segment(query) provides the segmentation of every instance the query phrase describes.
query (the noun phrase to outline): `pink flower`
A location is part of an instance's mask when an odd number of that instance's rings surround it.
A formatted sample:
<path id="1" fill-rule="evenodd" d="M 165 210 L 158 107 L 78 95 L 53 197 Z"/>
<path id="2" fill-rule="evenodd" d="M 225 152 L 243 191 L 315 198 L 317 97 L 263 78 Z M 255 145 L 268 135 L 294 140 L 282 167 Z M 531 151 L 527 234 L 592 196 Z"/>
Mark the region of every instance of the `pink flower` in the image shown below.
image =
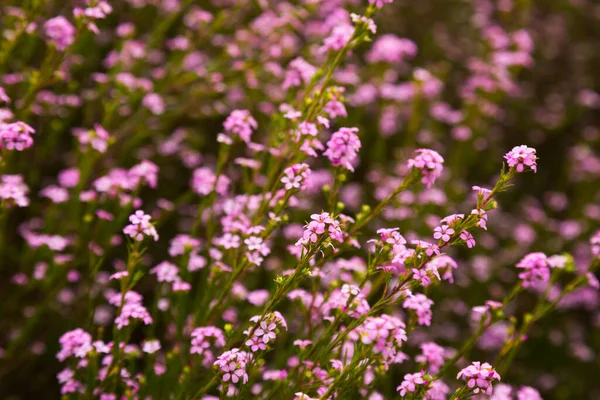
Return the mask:
<path id="1" fill-rule="evenodd" d="M 142 241 L 146 237 L 152 237 L 154 241 L 158 241 L 158 234 L 155 228 L 152 224 L 150 220 L 151 219 L 150 215 L 145 214 L 142 210 L 138 210 L 128 218 L 131 223 L 123 229 L 124 233 L 132 238 L 137 241 Z"/>
<path id="2" fill-rule="evenodd" d="M 195 328 L 190 335 L 192 336 L 190 354 L 202 354 L 207 352 L 210 347 L 221 348 L 225 346 L 226 340 L 222 330 L 213 326 L 206 327 Z"/>
<path id="3" fill-rule="evenodd" d="M 417 47 L 415 43 L 408 39 L 400 38 L 392 34 L 384 34 L 377 38 L 370 51 L 368 52 L 366 57 L 369 63 L 373 63 L 382 62 L 398 64 L 402 63 L 407 57 L 414 57 L 417 53 Z"/>
<path id="4" fill-rule="evenodd" d="M 403 381 L 400 386 L 398 386 L 396 390 L 399 392 L 401 397 L 405 396 L 407 392 L 415 392 L 416 388 L 416 385 L 422 385 L 426 382 L 423 379 L 423 373 L 419 372 L 419 373 L 410 374 L 406 374 Z"/>
<path id="5" fill-rule="evenodd" d="M 164 101 L 161 96 L 155 93 L 147 93 L 142 100 L 142 105 L 148 109 L 152 114 L 156 115 L 160 115 L 164 113 L 165 109 L 165 105 Z"/>
<path id="6" fill-rule="evenodd" d="M 430 373 L 436 374 L 445 361 L 444 355 L 445 353 L 445 349 L 433 342 L 425 342 L 420 345 L 421 350 L 421 354 L 415 357 L 415 361 L 424 364 L 428 364 Z"/>
<path id="7" fill-rule="evenodd" d="M 375 6 L 379 8 L 383 7 L 384 4 L 388 3 L 388 4 L 393 2 L 393 0 L 369 0 L 369 4 L 375 4 Z"/>
<path id="8" fill-rule="evenodd" d="M 108 143 L 110 136 L 108 132 L 99 124 L 95 124 L 93 130 L 87 130 L 79 128 L 72 129 L 73 134 L 77 137 L 80 144 L 85 145 L 89 144 L 92 148 L 101 153 L 105 153 L 108 147 Z"/>
<path id="9" fill-rule="evenodd" d="M 148 354 L 152 354 L 156 352 L 161 349 L 161 346 L 159 340 L 153 339 L 155 340 L 148 340 L 144 341 L 142 351 Z"/>
<path id="10" fill-rule="evenodd" d="M 416 157 L 408 160 L 407 166 L 410 168 L 420 169 L 423 176 L 421 181 L 429 188 L 432 186 L 435 181 L 442 173 L 444 160 L 442 156 L 434 150 L 426 149 L 418 149 Z"/>
<path id="11" fill-rule="evenodd" d="M 298 57 L 291 61 L 286 72 L 284 80 L 282 87 L 285 91 L 291 87 L 295 87 L 300 86 L 304 83 L 305 84 L 309 83 L 315 73 L 317 69 L 313 66 L 300 57 Z"/>
<path id="12" fill-rule="evenodd" d="M 592 254 L 597 257 L 600 257 L 600 231 L 598 231 L 590 238 L 591 250 Z M 1 189 L 0 191 L 0 197 L 1 195 Z"/>
<path id="13" fill-rule="evenodd" d="M 29 204 L 29 198 L 26 196 L 29 190 L 28 186 L 24 183 L 21 175 L 0 175 L 0 199 L 3 205 L 9 206 L 15 205 L 19 207 L 27 207 Z"/>
<path id="14" fill-rule="evenodd" d="M 137 187 L 142 182 L 147 184 L 151 188 L 156 188 L 158 179 L 159 167 L 155 164 L 144 159 L 141 163 L 134 166 L 128 170 L 127 174 L 130 181 L 132 187 Z"/>
<path id="15" fill-rule="evenodd" d="M 473 209 L 471 212 L 472 215 L 476 215 L 478 218 L 478 222 L 477 220 L 476 226 L 480 227 L 485 230 L 487 230 L 487 224 L 488 216 L 484 209 Z"/>
<path id="16" fill-rule="evenodd" d="M 78 328 L 62 335 L 59 341 L 61 349 L 56 356 L 59 361 L 63 361 L 70 356 L 74 356 L 80 358 L 84 358 L 93 349 L 92 342 L 92 336 L 88 333 L 80 328 Z"/>
<path id="17" fill-rule="evenodd" d="M 542 400 L 542 398 L 537 390 L 532 387 L 526 386 L 522 386 L 517 393 L 517 400 Z"/>
<path id="18" fill-rule="evenodd" d="M 179 274 L 179 270 L 177 266 L 167 261 L 163 261 L 152 269 L 150 270 L 150 274 L 156 275 L 158 282 L 175 282 L 180 280 Z"/>
<path id="19" fill-rule="evenodd" d="M 76 30 L 70 22 L 64 16 L 60 16 L 47 20 L 44 25 L 45 34 L 49 42 L 53 44 L 58 51 L 63 51 L 74 43 Z"/>
<path id="20" fill-rule="evenodd" d="M 213 191 L 215 187 L 217 181 L 217 177 L 211 169 L 207 167 L 202 167 L 195 170 L 191 181 L 191 186 L 195 193 L 202 195 L 207 195 Z"/>
<path id="21" fill-rule="evenodd" d="M 224 382 L 228 382 L 231 381 L 234 385 L 240 382 L 245 385 L 248 381 L 248 375 L 246 371 L 246 366 L 251 361 L 252 355 L 246 352 L 242 351 L 235 347 L 234 349 L 227 351 L 218 357 L 214 364 L 214 365 L 218 367 Z"/>
<path id="22" fill-rule="evenodd" d="M 244 142 L 249 143 L 253 130 L 257 129 L 258 125 L 256 121 L 252 116 L 248 110 L 234 110 L 230 114 L 225 121 L 223 125 L 226 132 L 235 135 L 239 136 Z"/>
<path id="23" fill-rule="evenodd" d="M 443 226 L 438 226 L 434 228 L 434 236 L 433 234 L 434 239 L 440 240 L 440 239 L 444 242 L 449 242 L 451 236 L 455 233 L 454 229 L 451 228 L 447 225 L 441 225 Z"/>
<path id="24" fill-rule="evenodd" d="M 428 286 L 431 282 L 431 278 L 428 276 L 427 272 L 423 269 L 419 270 L 414 268 L 412 270 L 413 274 L 412 278 L 415 280 L 420 281 L 421 283 L 424 287 Z"/>
<path id="25" fill-rule="evenodd" d="M 247 335 L 253 334 L 249 336 L 245 343 L 246 346 L 250 347 L 251 351 L 255 352 L 259 350 L 265 350 L 267 344 L 275 339 L 280 328 L 287 329 L 287 324 L 283 316 L 278 312 L 276 311 L 266 315 L 259 323 L 257 328 L 253 330 L 249 329 L 243 332 Z M 250 319 L 251 322 L 258 322 L 260 317 L 259 316 L 255 316 Z"/>
<path id="26" fill-rule="evenodd" d="M 536 155 L 536 149 L 528 147 L 524 145 L 514 147 L 511 151 L 507 153 L 504 157 L 507 161 L 508 167 L 516 167 L 516 171 L 520 172 L 524 171 L 525 167 L 528 167 L 535 172 L 537 172 Z"/>
<path id="27" fill-rule="evenodd" d="M 179 234 L 171 240 L 168 252 L 171 257 L 174 257 L 185 254 L 187 252 L 196 252 L 200 247 L 201 243 L 199 239 L 193 238 L 188 235 L 184 234 Z"/>
<path id="28" fill-rule="evenodd" d="M 57 204 L 63 203 L 67 201 L 69 197 L 67 190 L 62 187 L 52 185 L 44 188 L 40 191 L 40 196 L 45 197 L 49 199 L 53 202 Z"/>
<path id="29" fill-rule="evenodd" d="M 323 46 L 318 50 L 323 53 L 330 51 L 338 51 L 342 49 L 348 42 L 352 38 L 354 31 L 354 27 L 350 25 L 346 24 L 340 24 L 333 28 L 329 37 L 325 38 Z"/>
<path id="30" fill-rule="evenodd" d="M 474 247 L 476 243 L 472 234 L 471 234 L 467 231 L 465 230 L 461 232 L 460 237 L 466 244 L 468 248 L 470 248 Z"/>
<path id="31" fill-rule="evenodd" d="M 418 318 L 418 325 L 424 325 L 429 326 L 431 323 L 432 312 L 431 311 L 431 307 L 434 302 L 422 294 L 410 295 L 412 296 L 407 297 L 403 303 L 403 308 L 411 309 L 415 311 Z"/>
<path id="32" fill-rule="evenodd" d="M 523 287 L 527 288 L 530 287 L 536 287 L 549 281 L 550 277 L 550 269 L 547 261 L 547 257 L 544 253 L 538 252 L 528 254 L 517 263 L 516 267 L 524 271 L 518 274 L 519 278 L 523 280 Z"/>
<path id="33" fill-rule="evenodd" d="M 33 139 L 31 135 L 35 134 L 36 131 L 30 126 L 20 121 L 7 124 L 0 122 L 0 148 L 4 148 L 10 150 L 22 151 L 32 146 L 33 144 Z"/>
<path id="34" fill-rule="evenodd" d="M 358 132 L 358 128 L 342 128 L 331 136 L 330 140 L 327 143 L 327 149 L 323 154 L 327 156 L 334 166 L 342 166 L 351 171 L 355 171 L 352 162 L 356 159 L 358 151 L 361 147 L 361 142 L 355 132 Z"/>
<path id="35" fill-rule="evenodd" d="M 239 248 L 241 244 L 241 239 L 239 235 L 227 232 L 221 237 L 216 238 L 212 241 L 216 244 L 226 249 Z"/>
<path id="36" fill-rule="evenodd" d="M 473 362 L 473 363 L 460 371 L 457 376 L 457 379 L 463 379 L 466 383 L 468 388 L 470 388 L 475 394 L 482 393 L 487 395 L 491 395 L 493 390 L 492 383 L 493 381 L 501 379 L 499 374 L 493 369 L 491 365 L 487 363 Z"/>
<path id="37" fill-rule="evenodd" d="M 309 180 L 311 173 L 309 166 L 305 163 L 301 163 L 299 164 L 295 164 L 289 167 L 284 170 L 284 175 L 281 179 L 281 182 L 284 183 L 286 190 L 297 189 L 303 189 L 307 188 Z"/>
<path id="38" fill-rule="evenodd" d="M 153 320 L 146 308 L 140 303 L 134 302 L 126 302 L 123 306 L 120 314 L 115 320 L 115 324 L 117 325 L 117 329 L 121 329 L 125 326 L 129 325 L 131 319 L 140 319 L 146 325 L 151 324 Z"/>
<path id="39" fill-rule="evenodd" d="M 312 341 L 310 340 L 295 340 L 293 343 L 294 346 L 297 346 L 301 348 L 302 349 L 306 348 L 308 345 L 312 344 Z"/>
<path id="40" fill-rule="evenodd" d="M 58 181 L 61 186 L 67 188 L 72 188 L 76 186 L 79 182 L 80 177 L 80 173 L 78 169 L 74 168 L 70 168 L 64 170 L 59 173 L 58 177 Z"/>

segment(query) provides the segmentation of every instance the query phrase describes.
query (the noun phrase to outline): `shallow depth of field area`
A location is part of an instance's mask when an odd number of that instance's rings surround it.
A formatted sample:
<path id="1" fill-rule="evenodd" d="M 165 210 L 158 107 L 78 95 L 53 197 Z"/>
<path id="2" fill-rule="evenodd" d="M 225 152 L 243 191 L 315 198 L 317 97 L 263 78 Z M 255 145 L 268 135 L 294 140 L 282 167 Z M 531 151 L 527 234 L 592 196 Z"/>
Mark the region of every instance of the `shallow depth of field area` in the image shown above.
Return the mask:
<path id="1" fill-rule="evenodd" d="M 308 400 L 386 399 L 431 400 L 600 400 L 600 2 L 588 0 L 2 0 L 0 8 L 0 400 L 61 399 L 218 400 L 227 399 Z"/>

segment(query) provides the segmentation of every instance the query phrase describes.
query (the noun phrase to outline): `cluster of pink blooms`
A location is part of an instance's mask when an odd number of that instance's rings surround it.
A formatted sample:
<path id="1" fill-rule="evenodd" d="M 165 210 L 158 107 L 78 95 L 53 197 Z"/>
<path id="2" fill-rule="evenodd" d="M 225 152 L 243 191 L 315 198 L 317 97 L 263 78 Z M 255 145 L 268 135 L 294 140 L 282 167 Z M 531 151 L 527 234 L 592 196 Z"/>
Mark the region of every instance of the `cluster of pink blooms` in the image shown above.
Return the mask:
<path id="1" fill-rule="evenodd" d="M 511 151 L 507 153 L 504 157 L 507 161 L 508 167 L 515 167 L 517 172 L 523 172 L 527 166 L 528 167 L 535 172 L 537 172 L 537 164 L 536 162 L 537 158 L 535 149 L 524 145 L 514 147 Z"/>
<path id="2" fill-rule="evenodd" d="M 156 242 L 159 237 L 155 227 L 154 226 L 151 221 L 151 215 L 145 214 L 142 210 L 138 210 L 129 217 L 130 224 L 123 229 L 123 233 L 129 236 L 133 239 L 137 241 L 142 241 L 146 237 L 152 237 Z"/>
<path id="3" fill-rule="evenodd" d="M 403 38 L 399 38 L 391 34 L 385 34 L 378 38 L 367 55 L 367 60 L 372 63 L 380 62 L 395 63 L 402 63 L 404 59 L 409 57 L 412 58 L 417 54 L 417 46 L 413 41 Z"/>
<path id="4" fill-rule="evenodd" d="M 247 365 L 251 362 L 252 358 L 251 354 L 236 348 L 235 348 L 220 355 L 214 363 L 214 365 L 218 367 L 223 382 L 230 382 L 234 384 L 246 384 L 248 381 Z"/>
<path id="5" fill-rule="evenodd" d="M 494 386 L 493 393 L 489 399 L 492 400 L 542 400 L 542 398 L 538 391 L 534 388 L 529 386 L 524 386 L 520 387 L 516 394 L 516 399 L 513 395 L 513 389 L 510 385 L 506 384 L 498 384 Z"/>
<path id="6" fill-rule="evenodd" d="M 408 160 L 408 168 L 415 168 L 421 170 L 422 176 L 423 174 L 422 181 L 429 189 L 433 185 L 435 181 L 442 173 L 444 160 L 442 156 L 434 150 L 428 149 L 418 149 L 416 157 Z"/>
<path id="7" fill-rule="evenodd" d="M 27 185 L 25 184 L 21 175 L 2 175 L 0 178 L 0 199 L 2 200 L 2 204 L 7 206 L 16 205 L 19 207 L 27 207 L 29 204 L 29 199 L 27 196 L 29 189 Z"/>
<path id="8" fill-rule="evenodd" d="M 330 51 L 338 51 L 342 49 L 349 42 L 353 35 L 354 31 L 354 27 L 348 24 L 341 24 L 334 27 L 331 32 L 330 36 L 324 39 L 324 43 L 320 50 L 320 51 L 324 53 Z"/>
<path id="9" fill-rule="evenodd" d="M 72 356 L 79 358 L 85 358 L 89 352 L 93 350 L 92 341 L 92 336 L 80 328 L 64 333 L 59 340 L 61 347 L 60 351 L 56 355 L 57 359 L 61 362 Z"/>
<path id="10" fill-rule="evenodd" d="M 590 240 L 592 254 L 597 257 L 600 257 L 600 231 L 597 231 L 592 237 Z"/>
<path id="11" fill-rule="evenodd" d="M 10 150 L 22 151 L 32 146 L 33 144 L 33 139 L 31 135 L 35 134 L 35 130 L 30 126 L 21 121 L 5 124 L 0 121 L 0 148 L 4 148 Z"/>
<path id="12" fill-rule="evenodd" d="M 132 203 L 136 207 L 141 206 L 141 201 L 137 198 L 131 198 L 135 191 L 143 185 L 147 185 L 152 188 L 156 187 L 157 183 L 159 168 L 152 162 L 145 160 L 127 170 L 120 168 L 111 169 L 107 174 L 98 178 L 93 182 L 93 186 L 96 192 L 90 191 L 85 191 L 79 197 L 83 201 L 95 200 L 98 193 L 104 198 L 119 198 L 122 204 L 127 204 Z"/>
<path id="13" fill-rule="evenodd" d="M 417 294 L 408 296 L 403 303 L 403 308 L 414 310 L 418 318 L 418 325 L 424 325 L 429 326 L 431 323 L 432 314 L 431 307 L 433 305 L 433 301 L 425 296 L 424 294 L 419 293 Z"/>
<path id="14" fill-rule="evenodd" d="M 214 362 L 215 357 L 211 349 L 222 348 L 225 346 L 226 342 L 224 334 L 222 330 L 213 326 L 203 327 L 195 328 L 191 333 L 191 344 L 190 353 L 193 354 L 203 355 L 203 364 L 210 364 Z"/>
<path id="15" fill-rule="evenodd" d="M 162 282 L 171 283 L 173 291 L 187 291 L 191 289 L 191 285 L 187 282 L 183 281 L 179 275 L 179 268 L 174 264 L 167 261 L 163 261 L 156 266 L 150 270 L 150 274 L 156 275 L 158 282 Z"/>
<path id="16" fill-rule="evenodd" d="M 311 214 L 311 220 L 305 227 L 302 237 L 296 242 L 296 246 L 305 246 L 316 243 L 321 236 L 327 232 L 330 238 L 339 242 L 344 241 L 344 234 L 340 227 L 340 223 L 336 220 L 328 213 L 323 213 L 319 214 Z"/>
<path id="17" fill-rule="evenodd" d="M 421 350 L 421 354 L 415 357 L 415 361 L 424 364 L 428 365 L 428 370 L 432 373 L 438 373 L 441 367 L 445 361 L 445 349 L 433 342 L 425 342 L 420 345 Z"/>
<path id="18" fill-rule="evenodd" d="M 84 8 L 76 7 L 73 10 L 74 17 L 81 21 L 86 25 L 88 29 L 96 34 L 100 33 L 95 21 L 101 19 L 105 19 L 113 10 L 111 5 L 106 0 L 86 0 L 88 7 Z"/>
<path id="19" fill-rule="evenodd" d="M 230 134 L 239 136 L 244 142 L 249 143 L 254 129 L 257 129 L 258 125 L 257 121 L 252 116 L 248 110 L 233 110 L 224 122 L 223 126 L 226 132 Z"/>
<path id="20" fill-rule="evenodd" d="M 476 394 L 483 393 L 487 395 L 491 395 L 493 391 L 493 387 L 492 382 L 501 380 L 500 376 L 489 363 L 474 362 L 460 371 L 457 376 L 457 379 L 463 379 L 466 383 L 467 388 Z"/>
<path id="21" fill-rule="evenodd" d="M 402 343 L 407 341 L 405 325 L 399 318 L 390 315 L 384 314 L 377 317 L 368 317 L 362 325 L 356 330 L 362 344 L 373 345 L 373 352 L 382 356 L 385 363 L 400 363 L 408 357 L 398 349 L 402 347 Z"/>
<path id="22" fill-rule="evenodd" d="M 77 128 L 73 129 L 73 133 L 77 138 L 80 144 L 84 147 L 88 145 L 92 148 L 101 153 L 105 153 L 108 147 L 108 143 L 110 136 L 108 132 L 99 124 L 95 124 L 94 129 L 88 130 Z"/>
<path id="23" fill-rule="evenodd" d="M 304 83 L 308 83 L 316 72 L 316 68 L 301 57 L 297 57 L 290 62 L 286 71 L 285 78 L 282 84 L 282 87 L 285 91 L 291 87 L 295 87 L 300 86 Z"/>
<path id="24" fill-rule="evenodd" d="M 333 311 L 338 310 L 347 315 L 353 318 L 358 318 L 369 311 L 370 307 L 367 301 L 359 288 L 353 285 L 344 284 L 341 289 L 336 289 L 332 291 L 328 299 L 322 306 L 322 311 L 326 319 L 331 319 L 332 317 Z"/>
<path id="25" fill-rule="evenodd" d="M 307 163 L 299 163 L 286 168 L 284 171 L 284 175 L 281 179 L 281 182 L 284 184 L 285 190 L 300 189 L 306 189 L 310 181 L 311 170 Z"/>
<path id="26" fill-rule="evenodd" d="M 548 282 L 550 278 L 550 269 L 547 256 L 543 253 L 537 252 L 526 254 L 516 265 L 516 267 L 523 270 L 518 276 L 522 280 L 524 288 L 533 287 L 537 287 L 542 284 L 542 285 Z"/>
<path id="27" fill-rule="evenodd" d="M 125 297 L 125 301 L 121 308 L 120 313 L 115 319 L 115 323 L 118 329 L 121 329 L 125 326 L 129 326 L 132 319 L 137 319 L 142 321 L 146 325 L 152 324 L 153 320 L 150 314 L 146 308 L 141 304 L 141 296 L 128 297 L 126 293 Z"/>
<path id="28" fill-rule="evenodd" d="M 63 51 L 69 47 L 74 43 L 76 30 L 70 22 L 64 16 L 59 16 L 54 18 L 47 20 L 44 26 L 46 36 L 51 43 L 55 46 L 58 51 Z"/>
<path id="29" fill-rule="evenodd" d="M 381 8 L 386 3 L 392 3 L 393 0 L 369 0 L 369 4 L 374 4 L 376 7 Z"/>
<path id="30" fill-rule="evenodd" d="M 396 389 L 399 393 L 401 397 L 405 397 L 407 393 L 412 393 L 417 390 L 417 386 L 426 384 L 425 380 L 423 379 L 423 375 L 422 371 L 417 373 L 409 374 L 404 375 L 404 379 L 400 385 Z"/>
<path id="31" fill-rule="evenodd" d="M 341 166 L 350 171 L 354 171 L 354 166 L 353 164 L 361 147 L 361 143 L 360 140 L 356 134 L 358 132 L 358 128 L 341 128 L 333 134 L 327 144 L 327 149 L 323 154 L 328 157 L 334 167 Z"/>
<path id="32" fill-rule="evenodd" d="M 262 318 L 259 316 L 254 316 L 249 320 L 257 325 L 257 327 L 244 331 L 244 334 L 249 335 L 248 339 L 245 341 L 245 345 L 250 348 L 252 352 L 256 352 L 259 350 L 266 350 L 269 343 L 275 340 L 280 328 L 287 330 L 287 323 L 284 317 L 278 312 L 276 311 L 266 315 Z"/>

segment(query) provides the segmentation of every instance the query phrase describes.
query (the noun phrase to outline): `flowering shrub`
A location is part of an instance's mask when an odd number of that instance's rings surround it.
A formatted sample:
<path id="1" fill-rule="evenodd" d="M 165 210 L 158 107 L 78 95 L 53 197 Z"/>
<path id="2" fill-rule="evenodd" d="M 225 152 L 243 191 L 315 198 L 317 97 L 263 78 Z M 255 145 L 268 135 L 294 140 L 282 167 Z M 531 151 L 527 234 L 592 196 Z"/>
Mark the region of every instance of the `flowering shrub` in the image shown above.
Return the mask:
<path id="1" fill-rule="evenodd" d="M 592 329 L 600 327 L 598 268 L 600 264 L 600 175 L 597 62 L 592 28 L 600 15 L 600 7 L 589 1 L 530 2 L 506 0 L 444 1 L 368 0 L 300 1 L 83 0 L 72 3 L 9 0 L 0 4 L 0 273 L 0 393 L 2 398 L 195 399 L 493 399 L 498 400 L 597 399 L 598 340 Z"/>

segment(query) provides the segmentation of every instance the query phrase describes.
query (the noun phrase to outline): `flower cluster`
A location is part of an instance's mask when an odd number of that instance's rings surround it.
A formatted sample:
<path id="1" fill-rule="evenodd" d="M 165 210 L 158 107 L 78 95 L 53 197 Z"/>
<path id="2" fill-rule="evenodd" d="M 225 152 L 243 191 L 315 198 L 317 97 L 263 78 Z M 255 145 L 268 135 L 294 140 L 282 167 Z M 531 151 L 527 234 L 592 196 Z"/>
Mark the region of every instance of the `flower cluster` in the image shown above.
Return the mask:
<path id="1" fill-rule="evenodd" d="M 537 172 L 537 164 L 536 162 L 537 158 L 535 149 L 524 145 L 514 147 L 511 151 L 507 153 L 504 157 L 507 161 L 508 166 L 512 168 L 514 167 L 517 172 L 523 172 L 527 166 L 528 167 L 535 172 Z"/>
<path id="2" fill-rule="evenodd" d="M 230 134 L 239 136 L 244 142 L 249 143 L 254 129 L 258 128 L 258 123 L 252 116 L 248 110 L 233 110 L 224 122 L 223 126 L 226 132 Z"/>
<path id="3" fill-rule="evenodd" d="M 466 383 L 467 388 L 475 394 L 482 393 L 487 395 L 491 395 L 493 391 L 492 382 L 501 380 L 500 376 L 489 363 L 474 362 L 460 371 L 457 376 L 457 379 L 463 379 Z"/>
<path id="4" fill-rule="evenodd" d="M 20 175 L 2 175 L 0 178 L 0 199 L 2 200 L 2 204 L 10 206 L 15 204 L 19 207 L 27 207 L 29 204 L 29 199 L 27 196 L 29 189 L 23 181 L 23 177 Z"/>
<path id="5" fill-rule="evenodd" d="M 198 354 L 203 356 L 203 363 L 211 364 L 214 360 L 214 355 L 211 349 L 221 348 L 225 346 L 226 342 L 223 331 L 216 327 L 211 326 L 207 327 L 203 327 L 195 328 L 191 333 L 191 343 L 190 354 Z"/>
<path id="6" fill-rule="evenodd" d="M 418 149 L 416 157 L 409 159 L 407 164 L 409 168 L 415 168 L 421 171 L 422 175 L 423 175 L 421 181 L 429 188 L 433 185 L 435 181 L 442 173 L 444 160 L 442 156 L 434 150 L 428 149 Z"/>
<path id="7" fill-rule="evenodd" d="M 404 308 L 414 310 L 418 318 L 418 325 L 424 325 L 429 326 L 431 323 L 432 314 L 431 307 L 433 305 L 433 301 L 427 298 L 424 294 L 420 294 L 412 295 L 408 296 L 402 305 Z"/>
<path id="8" fill-rule="evenodd" d="M 275 340 L 277 334 L 281 328 L 287 331 L 287 323 L 284 317 L 278 312 L 276 311 L 263 317 L 257 316 L 252 317 L 250 321 L 255 323 L 256 327 L 245 331 L 244 334 L 248 335 L 248 339 L 245 341 L 245 345 L 250 348 L 253 353 L 259 350 L 266 350 L 269 343 Z"/>
<path id="9" fill-rule="evenodd" d="M 35 134 L 35 130 L 30 126 L 20 121 L 12 123 L 5 124 L 0 121 L 0 148 L 4 148 L 10 150 L 22 151 L 32 146 L 33 144 L 33 139 L 31 135 Z"/>
<path id="10" fill-rule="evenodd" d="M 281 182 L 284 183 L 286 190 L 299 189 L 306 189 L 310 181 L 310 177 L 311 171 L 309 166 L 305 163 L 301 163 L 299 164 L 295 164 L 289 167 L 284 170 L 284 175 L 281 179 Z"/>
<path id="11" fill-rule="evenodd" d="M 133 239 L 137 241 L 142 241 L 146 237 L 152 237 L 156 241 L 159 239 L 158 234 L 153 224 L 152 224 L 150 215 L 146 214 L 141 210 L 137 210 L 136 212 L 129 217 L 130 224 L 123 229 L 123 233 L 129 236 Z"/>
<path id="12" fill-rule="evenodd" d="M 356 133 L 358 132 L 358 128 L 342 128 L 335 132 L 327 143 L 327 149 L 323 154 L 328 157 L 333 166 L 341 166 L 350 171 L 354 171 L 354 167 L 353 164 L 361 147 L 361 143 Z"/>
<path id="13" fill-rule="evenodd" d="M 248 381 L 247 365 L 251 362 L 252 358 L 251 354 L 235 348 L 220 355 L 214 363 L 215 366 L 218 367 L 223 382 L 233 382 L 231 383 L 236 384 L 240 383 L 245 385 Z"/>
<path id="14" fill-rule="evenodd" d="M 550 270 L 547 256 L 543 253 L 536 252 L 528 254 L 519 261 L 516 265 L 516 267 L 523 270 L 518 276 L 522 281 L 524 287 L 537 287 L 548 282 L 550 278 Z"/>
<path id="15" fill-rule="evenodd" d="M 127 297 L 127 294 L 125 294 L 125 301 L 121 308 L 120 313 L 115 319 L 116 328 L 121 329 L 125 326 L 129 326 L 132 319 L 139 319 L 146 325 L 152 324 L 153 320 L 150 314 L 146 308 L 141 304 L 141 298 L 133 297 Z"/>
<path id="16" fill-rule="evenodd" d="M 79 358 L 84 358 L 89 352 L 93 350 L 92 341 L 92 336 L 80 328 L 64 333 L 60 338 L 59 341 L 61 348 L 56 356 L 59 361 L 63 361 L 72 356 Z"/>
<path id="17" fill-rule="evenodd" d="M 425 381 L 423 378 L 423 373 L 419 372 L 418 373 L 408 374 L 404 375 L 404 379 L 401 384 L 396 390 L 398 391 L 401 397 L 405 397 L 407 393 L 413 393 L 417 390 L 417 386 L 421 385 L 425 385 Z"/>
<path id="18" fill-rule="evenodd" d="M 296 242 L 296 246 L 306 246 L 312 243 L 316 243 L 326 232 L 330 238 L 339 242 L 343 242 L 344 236 L 340 226 L 340 223 L 336 220 L 328 213 L 322 213 L 320 214 L 311 214 L 311 221 L 305 227 L 302 237 Z"/>
<path id="19" fill-rule="evenodd" d="M 64 16 L 60 16 L 47 20 L 44 25 L 45 33 L 48 39 L 59 51 L 63 51 L 69 47 L 74 43 L 76 30 L 70 22 Z"/>
<path id="20" fill-rule="evenodd" d="M 400 363 L 405 360 L 406 356 L 398 350 L 407 339 L 405 325 L 401 320 L 393 316 L 384 314 L 378 317 L 368 317 L 362 325 L 356 329 L 361 342 L 368 345 L 372 345 L 374 354 L 381 354 L 385 363 Z"/>

